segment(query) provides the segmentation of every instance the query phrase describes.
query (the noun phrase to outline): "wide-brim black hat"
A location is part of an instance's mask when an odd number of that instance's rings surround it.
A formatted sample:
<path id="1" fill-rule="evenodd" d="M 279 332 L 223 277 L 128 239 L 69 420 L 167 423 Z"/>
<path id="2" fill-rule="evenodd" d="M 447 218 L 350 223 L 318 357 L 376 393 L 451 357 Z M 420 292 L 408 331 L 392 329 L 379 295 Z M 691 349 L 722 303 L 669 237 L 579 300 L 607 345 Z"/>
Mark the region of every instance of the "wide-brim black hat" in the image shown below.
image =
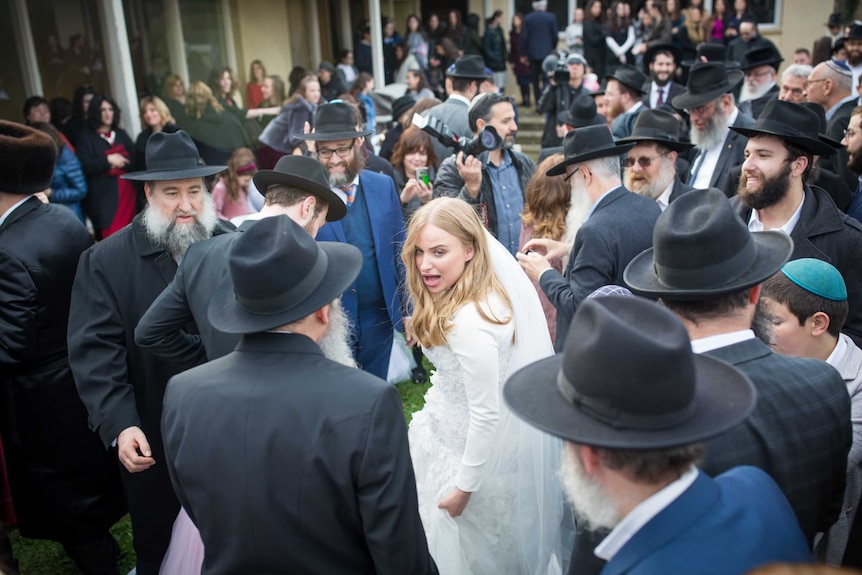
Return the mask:
<path id="1" fill-rule="evenodd" d="M 360 137 L 365 137 L 374 133 L 374 130 L 357 130 L 352 109 L 348 104 L 341 102 L 335 102 L 319 106 L 315 115 L 314 124 L 314 131 L 308 134 L 297 134 L 297 138 L 305 140 L 318 141 L 332 141 L 352 139 Z"/>
<path id="2" fill-rule="evenodd" d="M 474 79 L 480 81 L 493 78 L 486 71 L 486 67 L 484 61 L 480 55 L 466 55 L 457 59 L 451 67 L 446 72 L 446 76 L 454 78 Z"/>
<path id="3" fill-rule="evenodd" d="M 566 134 L 563 143 L 563 151 L 565 158 L 562 162 L 552 167 L 546 172 L 546 176 L 555 176 L 565 173 L 566 166 L 582 163 L 593 159 L 610 156 L 620 156 L 632 148 L 635 144 L 628 144 L 617 146 L 609 129 L 604 125 L 594 125 L 570 131 Z"/>
<path id="4" fill-rule="evenodd" d="M 705 58 L 707 62 L 719 62 L 724 64 L 727 69 L 735 69 L 740 66 L 736 61 L 726 60 L 726 48 L 724 44 L 719 42 L 705 42 L 698 48 L 695 59 L 689 60 L 683 60 L 681 63 L 682 67 L 689 68 L 698 63 L 704 63 L 700 58 Z"/>
<path id="5" fill-rule="evenodd" d="M 659 44 L 651 47 L 644 53 L 643 64 L 645 73 L 648 73 L 649 66 L 658 52 L 669 52 L 672 56 L 676 65 L 679 66 L 682 61 L 682 52 L 680 48 L 671 44 Z"/>
<path id="6" fill-rule="evenodd" d="M 606 122 L 605 115 L 597 114 L 595 100 L 591 95 L 585 94 L 580 94 L 574 101 L 568 110 L 559 113 L 557 119 L 557 124 L 566 124 L 575 128 L 582 128 L 587 126 L 604 125 Z"/>
<path id="7" fill-rule="evenodd" d="M 759 135 L 766 135 L 777 136 L 802 148 L 816 155 L 828 155 L 835 152 L 835 148 L 825 143 L 819 139 L 820 121 L 815 113 L 802 105 L 777 99 L 768 102 L 752 128 L 746 128 L 730 127 L 731 130 L 750 138 Z"/>
<path id="8" fill-rule="evenodd" d="M 793 243 L 789 236 L 779 231 L 750 232 L 747 226 L 735 212 L 722 191 L 713 188 L 705 190 L 696 190 L 677 199 L 659 216 L 653 234 L 653 246 L 635 257 L 624 270 L 623 279 L 633 292 L 649 297 L 685 301 L 704 299 L 736 292 L 758 285 L 779 271 L 792 254 Z"/>
<path id="9" fill-rule="evenodd" d="M 697 63 L 691 68 L 685 92 L 675 97 L 671 102 L 674 107 L 681 110 L 695 108 L 708 103 L 733 90 L 744 80 L 745 73 L 740 70 L 727 70 L 722 62 L 707 62 L 705 63 Z"/>
<path id="10" fill-rule="evenodd" d="M 616 141 L 617 145 L 624 145 L 628 143 L 655 142 L 671 150 L 683 152 L 693 148 L 693 144 L 679 141 L 680 121 L 671 113 L 657 109 L 645 109 L 638 115 L 630 136 L 622 138 Z"/>
<path id="11" fill-rule="evenodd" d="M 310 157 L 302 156 L 287 155 L 280 158 L 272 170 L 260 170 L 254 174 L 253 179 L 256 188 L 265 195 L 268 187 L 277 184 L 295 187 L 308 192 L 326 201 L 328 205 L 326 221 L 331 222 L 339 220 L 346 216 L 347 211 L 345 203 L 330 187 L 326 170 L 320 162 Z"/>
<path id="12" fill-rule="evenodd" d="M 783 60 L 783 58 L 776 48 L 770 45 L 753 47 L 745 52 L 743 64 L 739 68 L 746 72 L 762 66 L 770 66 L 777 70 Z"/>
<path id="13" fill-rule="evenodd" d="M 393 121 L 397 121 L 400 116 L 415 106 L 416 102 L 411 96 L 406 95 L 393 100 L 391 108 Z"/>
<path id="14" fill-rule="evenodd" d="M 615 80 L 638 93 L 641 96 L 645 94 L 644 86 L 648 83 L 648 78 L 634 66 L 625 64 L 617 67 L 613 73 L 605 76 L 605 80 Z"/>
<path id="15" fill-rule="evenodd" d="M 122 179 L 137 181 L 168 181 L 210 176 L 226 170 L 227 166 L 219 165 L 207 166 L 203 164 L 196 147 L 190 136 L 184 130 L 179 130 L 173 133 L 157 132 L 147 140 L 145 156 L 146 160 L 146 170 L 122 175 Z"/>
<path id="16" fill-rule="evenodd" d="M 362 264 L 361 251 L 352 245 L 338 242 L 317 242 L 300 226 L 285 215 L 264 218 L 254 223 L 235 240 L 228 254 L 228 273 L 217 286 L 210 301 L 207 314 L 212 326 L 225 333 L 239 334 L 264 332 L 296 321 L 323 307 L 338 297 L 351 285 L 358 275 Z"/>
<path id="17" fill-rule="evenodd" d="M 812 102 L 801 102 L 800 105 L 808 109 L 817 115 L 819 122 L 819 128 L 818 139 L 822 142 L 833 148 L 834 148 L 833 153 L 842 148 L 843 147 L 841 143 L 831 138 L 824 133 L 827 128 L 827 122 L 824 109 L 820 104 Z"/>
<path id="18" fill-rule="evenodd" d="M 849 40 L 862 39 L 862 25 L 856 24 L 850 25 L 849 33 L 844 40 Z"/>
<path id="19" fill-rule="evenodd" d="M 514 373 L 504 385 L 503 396 L 514 413 L 534 426 L 550 434 L 579 444 L 612 449 L 648 450 L 691 444 L 716 436 L 745 420 L 755 406 L 756 392 L 748 378 L 731 365 L 705 355 L 694 354 L 682 323 L 670 311 L 655 303 L 636 297 L 609 296 L 585 301 L 579 307 L 572 321 L 564 352 L 529 365 Z M 620 361 L 620 349 L 625 351 L 627 361 Z"/>

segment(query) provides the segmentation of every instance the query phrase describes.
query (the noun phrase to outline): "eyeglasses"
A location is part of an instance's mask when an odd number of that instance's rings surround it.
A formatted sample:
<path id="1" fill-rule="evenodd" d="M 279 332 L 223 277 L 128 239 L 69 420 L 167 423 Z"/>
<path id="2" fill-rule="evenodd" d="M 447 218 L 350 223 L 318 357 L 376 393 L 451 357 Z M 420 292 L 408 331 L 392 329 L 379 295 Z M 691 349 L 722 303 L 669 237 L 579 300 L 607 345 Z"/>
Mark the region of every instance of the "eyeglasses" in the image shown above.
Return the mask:
<path id="1" fill-rule="evenodd" d="M 341 147 L 335 149 L 319 148 L 317 150 L 317 154 L 319 158 L 324 159 L 330 159 L 334 153 L 339 157 L 343 158 L 348 156 L 353 148 L 354 148 L 355 142 L 349 146 Z"/>
<path id="2" fill-rule="evenodd" d="M 747 73 L 746 76 L 762 77 L 772 73 L 772 70 L 763 70 L 759 72 L 756 72 L 752 71 Z"/>
<path id="3" fill-rule="evenodd" d="M 823 78 L 825 79 L 810 80 L 806 80 L 804 84 L 805 89 L 807 90 L 811 84 L 828 81 L 829 79 L 827 78 Z"/>
<path id="4" fill-rule="evenodd" d="M 689 108 L 683 110 L 690 116 L 693 114 L 701 115 L 705 113 L 714 106 L 714 102 L 710 102 L 700 106 Z"/>
<path id="5" fill-rule="evenodd" d="M 859 130 L 850 129 L 846 129 L 843 131 L 843 135 L 847 138 L 851 138 L 857 133 L 859 133 Z"/>
<path id="6" fill-rule="evenodd" d="M 663 152 L 651 158 L 642 156 L 637 158 L 627 157 L 622 160 L 622 165 L 626 168 L 630 168 L 634 166 L 636 161 L 642 168 L 646 168 L 650 167 L 651 163 L 661 157 L 665 156 L 669 152 Z"/>

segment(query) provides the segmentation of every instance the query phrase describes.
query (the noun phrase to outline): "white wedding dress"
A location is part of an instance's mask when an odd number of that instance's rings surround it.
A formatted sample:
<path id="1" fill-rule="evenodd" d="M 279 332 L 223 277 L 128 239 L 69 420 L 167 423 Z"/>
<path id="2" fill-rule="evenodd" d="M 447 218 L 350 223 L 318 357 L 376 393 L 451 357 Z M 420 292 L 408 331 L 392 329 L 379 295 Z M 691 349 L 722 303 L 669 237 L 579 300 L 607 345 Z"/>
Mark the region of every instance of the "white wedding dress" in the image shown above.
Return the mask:
<path id="1" fill-rule="evenodd" d="M 502 384 L 518 368 L 554 353 L 536 291 L 510 254 L 495 240 L 489 237 L 495 269 L 513 303 L 511 312 L 498 296 L 491 296 L 481 304 L 487 315 L 504 319 L 514 313 L 514 320 L 500 326 L 483 319 L 474 304 L 467 304 L 457 311 L 445 345 L 424 350 L 436 369 L 422 410 L 414 414 L 409 430 L 409 442 L 416 478 L 420 513 L 430 549 L 442 575 L 559 574 L 562 568 L 560 525 L 564 509 L 563 494 L 558 478 L 560 441 L 535 430 L 512 414 L 502 399 Z M 436 505 L 456 488 L 473 493 L 462 515 L 454 519 Z"/>

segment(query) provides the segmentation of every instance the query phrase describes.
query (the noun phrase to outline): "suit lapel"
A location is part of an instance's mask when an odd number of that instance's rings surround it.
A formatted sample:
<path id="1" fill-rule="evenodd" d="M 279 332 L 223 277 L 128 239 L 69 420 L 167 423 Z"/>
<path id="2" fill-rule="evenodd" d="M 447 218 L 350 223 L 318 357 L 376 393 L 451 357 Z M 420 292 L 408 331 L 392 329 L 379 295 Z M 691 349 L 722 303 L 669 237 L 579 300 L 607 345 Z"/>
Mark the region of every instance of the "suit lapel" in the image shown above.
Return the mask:
<path id="1" fill-rule="evenodd" d="M 0 233 L 2 233 L 10 227 L 15 222 L 27 214 L 43 205 L 41 201 L 34 196 L 31 196 L 11 212 L 0 227 Z"/>
<path id="2" fill-rule="evenodd" d="M 710 180 L 710 186 L 715 187 L 718 181 L 726 169 L 730 168 L 727 165 L 734 146 L 738 144 L 738 140 L 741 136 L 735 132 L 730 131 L 726 139 L 715 167 Z"/>

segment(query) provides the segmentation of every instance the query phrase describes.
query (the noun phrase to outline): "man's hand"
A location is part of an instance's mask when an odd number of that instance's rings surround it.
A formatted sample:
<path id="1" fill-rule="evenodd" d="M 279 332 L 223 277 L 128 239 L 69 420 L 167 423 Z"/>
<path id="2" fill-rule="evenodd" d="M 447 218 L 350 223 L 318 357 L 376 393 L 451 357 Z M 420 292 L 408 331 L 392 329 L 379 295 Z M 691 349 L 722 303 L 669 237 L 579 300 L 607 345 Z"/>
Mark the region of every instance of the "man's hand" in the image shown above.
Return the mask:
<path id="1" fill-rule="evenodd" d="M 557 259 L 567 259 L 570 253 L 572 246 L 566 242 L 554 240 L 546 238 L 533 238 L 524 244 L 522 252 L 533 251 L 537 252 L 548 260 Z"/>
<path id="2" fill-rule="evenodd" d="M 40 192 L 35 193 L 34 196 L 38 198 L 41 202 L 45 204 L 49 204 L 50 189 L 48 189 L 48 190 Z"/>
<path id="3" fill-rule="evenodd" d="M 468 194 L 474 199 L 478 197 L 480 191 L 482 179 L 482 164 L 475 156 L 464 156 L 463 152 L 459 152 L 456 158 L 456 166 L 461 177 L 464 181 Z"/>
<path id="4" fill-rule="evenodd" d="M 522 268 L 530 279 L 534 281 L 538 281 L 543 272 L 552 268 L 547 259 L 535 252 L 528 253 L 517 252 L 516 257 Z"/>
<path id="5" fill-rule="evenodd" d="M 118 456 L 120 461 L 130 473 L 135 473 L 143 471 L 155 464 L 149 444 L 143 431 L 138 426 L 133 426 L 122 431 L 117 438 Z M 139 450 L 142 455 L 138 455 Z"/>
<path id="6" fill-rule="evenodd" d="M 455 488 L 453 492 L 438 503 L 438 508 L 446 510 L 452 518 L 460 516 L 463 512 L 470 498 L 471 494 L 470 492 L 465 492 L 457 488 Z"/>

